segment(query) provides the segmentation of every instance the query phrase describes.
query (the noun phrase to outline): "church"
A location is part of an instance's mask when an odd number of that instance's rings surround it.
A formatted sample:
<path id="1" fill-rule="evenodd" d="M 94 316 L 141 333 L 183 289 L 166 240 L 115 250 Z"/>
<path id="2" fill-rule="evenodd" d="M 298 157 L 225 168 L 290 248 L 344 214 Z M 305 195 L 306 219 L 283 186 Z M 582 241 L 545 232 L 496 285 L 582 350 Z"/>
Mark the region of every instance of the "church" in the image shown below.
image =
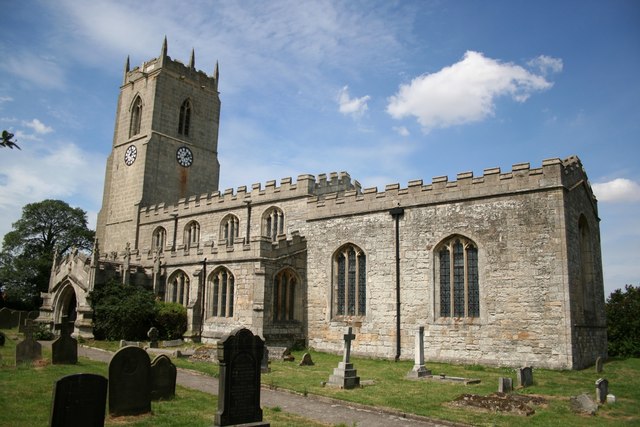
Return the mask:
<path id="1" fill-rule="evenodd" d="M 536 168 L 527 163 L 514 164 L 509 171 L 488 167 L 480 177 L 470 172 L 458 173 L 454 181 L 445 176 L 376 188 L 364 188 L 346 172 L 291 177 L 220 191 L 219 184 L 218 139 L 220 108 L 218 66 L 211 75 L 196 69 L 193 51 L 187 65 L 168 56 L 166 38 L 159 56 L 132 69 L 127 58 L 117 106 L 113 144 L 106 166 L 102 207 L 98 216 L 95 246 L 90 256 L 75 251 L 54 260 L 48 292 L 43 295 L 40 320 L 58 323 L 65 314 L 76 318 L 76 335 L 92 336 L 92 312 L 87 298 L 93 287 L 115 278 L 124 285 L 150 288 L 160 299 L 185 305 L 188 315 L 187 339 L 210 344 L 237 327 L 247 327 L 273 346 L 307 346 L 320 351 L 341 352 L 345 328 L 351 326 L 357 337 L 352 346 L 352 354 L 387 359 L 414 359 L 415 330 L 423 326 L 426 361 L 578 370 L 607 355 L 603 276 L 597 203 L 580 160 L 576 157 L 545 159 Z"/>

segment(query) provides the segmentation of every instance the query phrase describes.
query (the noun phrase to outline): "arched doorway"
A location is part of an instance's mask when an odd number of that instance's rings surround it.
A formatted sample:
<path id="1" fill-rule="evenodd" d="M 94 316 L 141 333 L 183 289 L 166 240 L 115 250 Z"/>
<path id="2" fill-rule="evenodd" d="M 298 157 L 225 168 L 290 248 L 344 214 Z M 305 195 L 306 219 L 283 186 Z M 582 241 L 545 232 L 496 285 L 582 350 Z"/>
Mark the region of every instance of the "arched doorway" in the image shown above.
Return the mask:
<path id="1" fill-rule="evenodd" d="M 55 318 L 56 323 L 60 323 L 62 321 L 62 317 L 66 316 L 68 321 L 75 321 L 77 317 L 77 301 L 75 292 L 73 287 L 71 284 L 67 284 L 63 289 L 60 294 L 58 301 Z"/>

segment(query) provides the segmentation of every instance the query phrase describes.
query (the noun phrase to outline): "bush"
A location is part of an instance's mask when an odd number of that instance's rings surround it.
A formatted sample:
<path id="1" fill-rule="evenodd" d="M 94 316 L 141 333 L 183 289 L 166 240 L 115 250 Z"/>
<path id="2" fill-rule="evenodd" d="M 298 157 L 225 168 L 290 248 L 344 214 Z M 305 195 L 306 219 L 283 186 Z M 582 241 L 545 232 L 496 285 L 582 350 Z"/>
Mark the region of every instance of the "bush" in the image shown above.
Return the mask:
<path id="1" fill-rule="evenodd" d="M 640 315 L 640 286 L 636 287 L 626 284 L 624 293 L 619 289 L 615 290 L 607 299 L 605 308 L 607 317 L 608 351 L 610 356 L 631 357 L 640 357 Z"/>
<path id="2" fill-rule="evenodd" d="M 37 323 L 37 327 L 33 334 L 34 339 L 40 341 L 49 341 L 54 339 L 55 335 L 48 324 L 42 323 Z"/>
<path id="3" fill-rule="evenodd" d="M 180 339 L 187 330 L 187 311 L 185 307 L 180 304 L 157 301 L 156 304 L 156 311 L 153 323 L 157 329 L 158 327 L 160 339 Z"/>

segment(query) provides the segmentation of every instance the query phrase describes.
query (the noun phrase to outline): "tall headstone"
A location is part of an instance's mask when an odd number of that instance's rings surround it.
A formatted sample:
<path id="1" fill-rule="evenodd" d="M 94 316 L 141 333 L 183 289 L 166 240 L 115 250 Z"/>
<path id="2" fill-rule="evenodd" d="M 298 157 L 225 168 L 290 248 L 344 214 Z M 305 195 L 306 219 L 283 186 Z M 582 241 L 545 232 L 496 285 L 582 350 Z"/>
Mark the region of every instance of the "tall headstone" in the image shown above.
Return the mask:
<path id="1" fill-rule="evenodd" d="M 517 382 L 519 387 L 527 387 L 533 385 L 533 372 L 532 367 L 524 367 L 516 369 Z"/>
<path id="2" fill-rule="evenodd" d="M 596 402 L 600 404 L 604 404 L 607 399 L 608 391 L 608 380 L 603 378 L 599 378 L 595 383 L 596 387 Z"/>
<path id="3" fill-rule="evenodd" d="M 175 397 L 177 371 L 176 367 L 168 356 L 162 354 L 155 357 L 151 364 L 151 400 L 170 399 Z"/>
<path id="4" fill-rule="evenodd" d="M 128 346 L 116 351 L 109 364 L 109 413 L 113 416 L 136 415 L 151 412 L 151 382 L 150 359 L 146 351 L 138 347 Z"/>
<path id="5" fill-rule="evenodd" d="M 60 335 L 52 344 L 52 364 L 76 364 L 78 360 L 77 340 L 72 337 L 71 335 L 74 329 L 74 321 L 67 321 L 67 316 L 63 316 L 62 323 L 57 327 L 60 331 Z"/>
<path id="6" fill-rule="evenodd" d="M 12 326 L 12 321 L 11 310 L 5 307 L 1 308 L 0 309 L 0 329 L 10 329 Z"/>
<path id="7" fill-rule="evenodd" d="M 16 345 L 16 364 L 23 363 L 28 363 L 42 358 L 42 351 L 41 344 L 36 341 L 33 336 L 35 326 L 33 320 L 27 319 L 25 324 L 24 331 L 25 339 Z"/>
<path id="8" fill-rule="evenodd" d="M 596 373 L 602 373 L 603 369 L 603 361 L 602 357 L 599 356 L 596 360 L 595 367 Z"/>
<path id="9" fill-rule="evenodd" d="M 421 326 L 416 329 L 415 340 L 415 356 L 414 365 L 411 371 L 407 375 L 408 378 L 420 378 L 425 377 L 431 375 L 431 370 L 426 369 L 424 359 L 424 326 Z"/>
<path id="10" fill-rule="evenodd" d="M 335 386 L 346 389 L 351 389 L 360 386 L 360 377 L 357 376 L 357 370 L 355 369 L 350 361 L 351 343 L 355 338 L 355 336 L 352 332 L 352 327 L 348 327 L 347 333 L 343 336 L 344 340 L 344 347 L 343 360 L 339 364 L 337 368 L 334 368 L 333 374 L 329 378 L 328 385 Z"/>
<path id="11" fill-rule="evenodd" d="M 50 427 L 81 427 L 86 426 L 99 427 L 104 426 L 105 410 L 108 380 L 100 375 L 83 373 L 65 376 L 55 382 L 50 420 Z"/>
<path id="12" fill-rule="evenodd" d="M 219 363 L 219 376 L 218 409 L 215 417 L 214 426 L 240 425 L 249 424 L 253 426 L 269 426 L 269 423 L 262 423 L 263 414 L 260 405 L 260 386 L 261 364 L 264 348 L 264 341 L 245 327 L 234 331 L 217 343 L 217 355 Z"/>

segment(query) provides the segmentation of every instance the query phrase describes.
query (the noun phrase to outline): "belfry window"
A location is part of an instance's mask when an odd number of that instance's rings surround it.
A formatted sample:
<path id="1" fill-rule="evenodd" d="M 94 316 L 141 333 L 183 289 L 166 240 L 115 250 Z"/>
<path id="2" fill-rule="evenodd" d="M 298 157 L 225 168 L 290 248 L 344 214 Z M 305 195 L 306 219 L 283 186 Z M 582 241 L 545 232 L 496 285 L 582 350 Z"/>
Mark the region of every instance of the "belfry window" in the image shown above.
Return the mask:
<path id="1" fill-rule="evenodd" d="M 173 274 L 168 282 L 167 290 L 165 297 L 166 302 L 180 303 L 184 306 L 187 306 L 189 299 L 189 290 L 190 280 L 186 273 L 180 270 L 179 270 Z"/>
<path id="2" fill-rule="evenodd" d="M 333 298 L 334 314 L 338 316 L 364 316 L 366 313 L 366 256 L 364 252 L 356 246 L 351 244 L 347 244 L 340 249 L 334 254 L 333 261 Z"/>
<path id="3" fill-rule="evenodd" d="M 280 208 L 273 207 L 268 209 L 263 216 L 263 236 L 267 236 L 271 241 L 276 241 L 278 235 L 284 234 L 284 214 Z"/>
<path id="4" fill-rule="evenodd" d="M 184 238 L 185 248 L 190 248 L 198 246 L 200 230 L 200 227 L 197 221 L 191 221 L 186 225 L 184 234 Z"/>
<path id="5" fill-rule="evenodd" d="M 233 317 L 234 303 L 234 276 L 228 269 L 221 267 L 213 271 L 209 278 L 207 285 L 207 304 L 209 316 L 220 317 Z"/>
<path id="6" fill-rule="evenodd" d="M 289 321 L 294 320 L 295 312 L 295 302 L 297 279 L 293 270 L 289 269 L 286 269 L 279 272 L 274 278 L 274 289 L 273 312 L 273 317 L 274 321 Z"/>
<path id="7" fill-rule="evenodd" d="M 478 260 L 478 250 L 474 243 L 462 237 L 455 237 L 442 244 L 437 252 L 439 261 L 438 265 L 440 313 L 440 317 L 479 317 L 480 313 L 479 294 Z"/>
<path id="8" fill-rule="evenodd" d="M 180 108 L 178 132 L 180 135 L 189 136 L 190 127 L 191 111 L 191 103 L 187 98 L 182 104 Z"/>
<path id="9" fill-rule="evenodd" d="M 239 235 L 239 221 L 235 215 L 231 215 L 231 214 L 224 217 L 221 223 L 221 238 L 227 241 L 226 242 L 227 246 L 232 246 L 237 239 Z"/>
<path id="10" fill-rule="evenodd" d="M 166 231 L 163 227 L 159 227 L 154 230 L 152 237 L 152 250 L 154 251 L 158 250 L 163 251 L 165 246 L 166 238 Z"/>
<path id="11" fill-rule="evenodd" d="M 141 130 L 142 106 L 142 100 L 138 95 L 132 105 L 131 114 L 130 127 L 129 138 L 139 134 Z"/>

